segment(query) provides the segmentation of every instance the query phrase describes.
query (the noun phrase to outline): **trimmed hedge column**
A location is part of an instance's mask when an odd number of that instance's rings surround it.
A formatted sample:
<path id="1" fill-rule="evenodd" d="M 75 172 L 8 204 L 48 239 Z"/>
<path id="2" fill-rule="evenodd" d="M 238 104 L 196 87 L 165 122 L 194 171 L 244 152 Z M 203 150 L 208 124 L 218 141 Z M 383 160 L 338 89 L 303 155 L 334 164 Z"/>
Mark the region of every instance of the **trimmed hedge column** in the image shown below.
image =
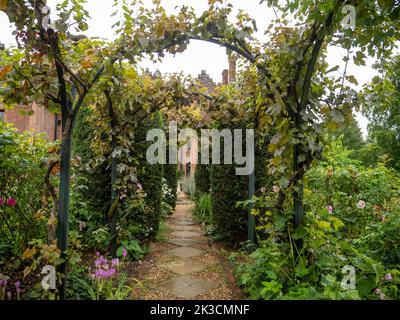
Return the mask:
<path id="1" fill-rule="evenodd" d="M 143 217 L 144 219 L 143 223 L 145 223 L 149 231 L 149 238 L 154 238 L 157 234 L 161 217 L 162 188 L 163 168 L 163 164 L 158 164 L 152 165 L 147 162 L 146 157 L 147 148 L 153 143 L 150 141 L 146 142 L 147 131 L 153 128 L 162 128 L 162 119 L 161 114 L 157 113 L 152 115 L 150 119 L 145 121 L 135 135 L 135 147 L 134 151 L 137 155 L 138 171 L 138 179 L 144 191 L 147 195 L 145 199 L 146 210 L 147 214 Z"/>

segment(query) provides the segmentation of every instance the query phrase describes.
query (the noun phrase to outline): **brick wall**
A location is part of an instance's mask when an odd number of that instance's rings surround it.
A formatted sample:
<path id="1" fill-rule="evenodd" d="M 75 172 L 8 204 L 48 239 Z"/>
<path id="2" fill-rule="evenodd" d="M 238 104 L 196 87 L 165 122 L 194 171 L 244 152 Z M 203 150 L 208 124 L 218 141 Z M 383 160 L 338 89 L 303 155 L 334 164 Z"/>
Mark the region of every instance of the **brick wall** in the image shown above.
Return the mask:
<path id="1" fill-rule="evenodd" d="M 27 130 L 31 131 L 35 133 L 44 133 L 47 140 L 52 141 L 61 138 L 61 126 L 59 122 L 57 125 L 57 133 L 56 130 L 56 122 L 57 116 L 52 113 L 45 107 L 36 105 L 34 102 L 31 106 L 22 106 L 13 108 L 9 110 L 5 110 L 4 115 L 4 121 L 8 123 L 12 123 L 16 127 L 19 132 L 27 131 Z"/>

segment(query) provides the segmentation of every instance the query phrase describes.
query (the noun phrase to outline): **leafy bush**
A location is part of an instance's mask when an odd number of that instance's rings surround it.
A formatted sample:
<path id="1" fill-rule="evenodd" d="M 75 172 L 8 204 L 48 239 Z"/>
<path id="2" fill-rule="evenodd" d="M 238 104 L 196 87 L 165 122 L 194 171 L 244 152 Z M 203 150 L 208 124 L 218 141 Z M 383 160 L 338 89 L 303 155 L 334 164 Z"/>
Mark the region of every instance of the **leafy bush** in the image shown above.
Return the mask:
<path id="1" fill-rule="evenodd" d="M 11 126 L 0 121 L 0 245 L 3 251 L 2 258 L 6 258 L 12 252 L 14 256 L 21 256 L 33 239 L 47 239 L 47 223 L 54 224 L 55 221 L 49 221 L 49 210 L 52 205 L 51 200 L 46 192 L 45 181 L 48 160 L 51 156 L 48 151 L 56 150 L 56 147 L 50 144 L 39 136 L 27 132 L 20 134 Z M 48 206 L 45 210 L 43 206 Z"/>
<path id="2" fill-rule="evenodd" d="M 196 197 L 195 202 L 195 206 L 193 212 L 196 217 L 202 222 L 206 223 L 207 224 L 211 224 L 212 220 L 212 204 L 211 195 L 208 193 L 204 193 L 206 194 L 201 194 Z"/>
<path id="3" fill-rule="evenodd" d="M 210 180 L 209 165 L 205 165 L 200 163 L 196 165 L 195 176 L 196 193 L 208 193 L 210 190 Z M 201 159 L 201 153 L 200 152 L 197 159 Z"/>
<path id="4" fill-rule="evenodd" d="M 162 191 L 163 185 L 163 165 L 158 164 L 152 165 L 147 162 L 146 155 L 147 150 L 151 143 L 146 141 L 147 131 L 153 128 L 162 128 L 162 116 L 158 113 L 152 116 L 149 120 L 146 120 L 141 129 L 136 132 L 135 139 L 135 152 L 137 156 L 137 161 L 139 170 L 137 177 L 141 187 L 145 193 L 145 210 L 141 212 L 135 211 L 137 212 L 132 211 L 129 216 L 131 223 L 134 223 L 139 218 L 142 226 L 148 230 L 148 237 L 153 238 L 156 236 L 162 215 L 161 210 L 163 195 Z M 140 215 L 144 215 L 140 218 L 138 216 Z"/>
<path id="5" fill-rule="evenodd" d="M 333 142 L 330 148 L 325 151 L 325 160 L 313 168 L 307 173 L 305 181 L 305 223 L 293 233 L 292 228 L 292 212 L 289 208 L 281 214 L 274 214 L 263 207 L 264 200 L 271 196 L 266 195 L 256 201 L 255 211 L 263 217 L 263 224 L 258 226 L 267 240 L 260 241 L 258 248 L 249 255 L 246 250 L 238 256 L 236 272 L 238 281 L 253 299 L 399 299 L 398 287 L 400 283 L 399 254 L 400 235 L 398 231 L 400 214 L 399 197 L 399 179 L 394 171 L 380 164 L 373 168 L 366 168 L 348 157 L 349 151 L 343 149 L 340 142 Z M 355 288 L 344 287 L 342 282 L 348 267 L 355 269 Z M 296 246 L 296 241 L 301 239 L 304 243 L 300 251 Z"/>
<path id="6" fill-rule="evenodd" d="M 212 165 L 210 173 L 211 179 L 211 195 L 213 215 L 212 216 L 212 221 L 218 238 L 228 241 L 232 244 L 238 243 L 244 240 L 246 236 L 248 211 L 235 205 L 238 201 L 245 200 L 248 196 L 248 176 L 237 176 L 235 173 L 235 165 Z"/>

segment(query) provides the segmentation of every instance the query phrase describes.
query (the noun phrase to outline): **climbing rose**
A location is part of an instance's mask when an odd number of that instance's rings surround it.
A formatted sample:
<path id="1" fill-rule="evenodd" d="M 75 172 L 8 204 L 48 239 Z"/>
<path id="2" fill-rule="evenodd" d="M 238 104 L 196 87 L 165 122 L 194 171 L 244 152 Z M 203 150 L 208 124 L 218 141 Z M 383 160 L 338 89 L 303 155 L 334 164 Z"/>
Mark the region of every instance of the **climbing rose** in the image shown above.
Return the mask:
<path id="1" fill-rule="evenodd" d="M 11 198 L 10 197 L 7 201 L 6 205 L 7 203 L 7 207 L 8 206 L 12 207 L 16 205 L 16 203 L 17 203 L 15 199 Z"/>
<path id="2" fill-rule="evenodd" d="M 264 187 L 262 187 L 261 190 L 262 193 L 265 193 L 266 192 L 266 188 Z"/>
<path id="3" fill-rule="evenodd" d="M 333 212 L 333 207 L 330 205 L 329 204 L 326 208 L 329 213 L 332 214 Z"/>
<path id="4" fill-rule="evenodd" d="M 384 279 L 387 281 L 391 281 L 392 279 L 392 275 L 390 274 L 386 274 L 388 275 L 385 275 Z"/>
<path id="5" fill-rule="evenodd" d="M 358 208 L 360 209 L 364 209 L 366 205 L 365 201 L 361 200 L 360 199 L 357 205 Z"/>

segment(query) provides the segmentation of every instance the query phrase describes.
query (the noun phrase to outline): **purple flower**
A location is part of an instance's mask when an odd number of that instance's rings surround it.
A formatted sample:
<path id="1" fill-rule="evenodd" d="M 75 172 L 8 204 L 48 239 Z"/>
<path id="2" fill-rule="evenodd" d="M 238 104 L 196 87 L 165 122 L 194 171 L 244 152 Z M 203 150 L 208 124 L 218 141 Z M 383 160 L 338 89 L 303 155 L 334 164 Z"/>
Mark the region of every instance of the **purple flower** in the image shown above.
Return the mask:
<path id="1" fill-rule="evenodd" d="M 109 277 L 111 277 L 115 275 L 116 273 L 116 269 L 115 268 L 111 268 L 108 272 Z"/>
<path id="2" fill-rule="evenodd" d="M 366 205 L 365 201 L 363 200 L 359 200 L 357 204 L 357 207 L 360 209 L 364 209 Z"/>
<path id="3" fill-rule="evenodd" d="M 333 214 L 333 207 L 330 205 L 329 204 L 326 208 L 329 213 L 332 214 Z"/>
<path id="4" fill-rule="evenodd" d="M 0 287 L 1 289 L 4 285 L 4 281 L 6 280 L 0 280 Z"/>
<path id="5" fill-rule="evenodd" d="M 111 262 L 112 266 L 118 266 L 119 264 L 119 259 L 118 258 L 114 258 L 114 260 L 113 258 Z"/>
<path id="6" fill-rule="evenodd" d="M 95 264 L 96 266 L 100 266 L 105 264 L 107 263 L 107 259 L 106 259 L 102 256 L 99 257 L 99 258 L 95 260 Z"/>
<path id="7" fill-rule="evenodd" d="M 14 207 L 17 203 L 15 199 L 11 198 L 9 198 L 6 203 L 8 205 L 6 206 Z"/>
<path id="8" fill-rule="evenodd" d="M 19 294 L 23 291 L 22 290 L 20 287 L 21 283 L 20 285 L 20 281 L 16 281 L 18 282 L 15 282 L 15 286 L 17 294 Z"/>
<path id="9" fill-rule="evenodd" d="M 386 274 L 384 278 L 385 281 L 391 281 L 393 279 L 391 274 L 389 273 L 390 274 Z"/>
<path id="10" fill-rule="evenodd" d="M 100 252 L 98 251 L 96 251 L 96 256 L 99 257 L 100 256 Z"/>
<path id="11" fill-rule="evenodd" d="M 122 251 L 122 256 L 125 257 L 127 256 L 127 251 L 124 247 Z"/>

